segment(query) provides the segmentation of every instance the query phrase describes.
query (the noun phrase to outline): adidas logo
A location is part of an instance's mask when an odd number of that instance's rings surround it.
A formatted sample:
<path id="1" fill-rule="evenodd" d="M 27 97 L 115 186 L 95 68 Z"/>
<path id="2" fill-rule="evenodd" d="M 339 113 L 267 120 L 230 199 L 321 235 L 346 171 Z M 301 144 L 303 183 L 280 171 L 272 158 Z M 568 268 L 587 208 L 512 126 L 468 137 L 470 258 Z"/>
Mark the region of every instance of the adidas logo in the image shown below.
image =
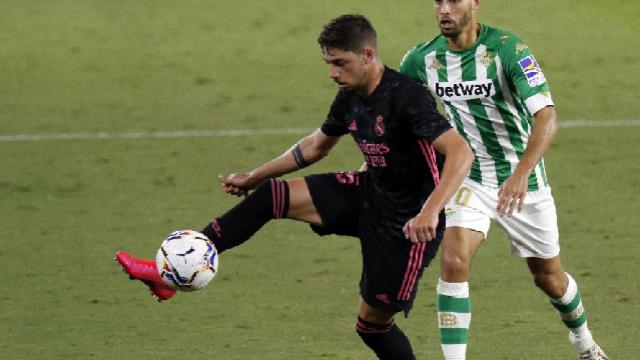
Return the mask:
<path id="1" fill-rule="evenodd" d="M 387 304 L 390 304 L 390 301 L 387 294 L 379 294 L 375 296 L 376 298 L 377 299 Z"/>

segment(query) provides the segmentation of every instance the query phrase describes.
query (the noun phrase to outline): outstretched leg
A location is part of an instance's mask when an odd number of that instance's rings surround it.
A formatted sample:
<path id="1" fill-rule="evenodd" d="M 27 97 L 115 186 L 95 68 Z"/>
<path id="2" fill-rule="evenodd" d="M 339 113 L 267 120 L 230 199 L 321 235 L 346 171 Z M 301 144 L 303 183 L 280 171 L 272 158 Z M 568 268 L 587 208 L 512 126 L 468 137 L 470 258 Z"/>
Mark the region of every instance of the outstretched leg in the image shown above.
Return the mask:
<path id="1" fill-rule="evenodd" d="M 314 205 L 304 178 L 300 178 L 287 181 L 276 179 L 271 179 L 258 186 L 255 191 L 230 210 L 220 217 L 215 219 L 203 229 L 202 233 L 208 237 L 215 245 L 218 251 L 222 252 L 245 242 L 267 222 L 273 219 L 288 218 L 306 222 L 316 225 L 323 225 Z M 170 298 L 177 292 L 164 284 L 157 272 L 154 260 L 136 258 L 120 250 L 116 255 L 116 260 L 129 275 L 133 279 L 140 280 L 148 286 L 153 296 L 161 302 Z"/>
<path id="2" fill-rule="evenodd" d="M 271 179 L 261 184 L 246 198 L 220 217 L 214 219 L 201 232 L 213 241 L 220 253 L 241 244 L 250 238 L 265 224 L 272 219 L 287 218 L 303 221 L 316 225 L 321 225 L 321 220 L 314 206 L 308 187 L 304 178 L 300 178 L 287 181 L 276 179 Z"/>

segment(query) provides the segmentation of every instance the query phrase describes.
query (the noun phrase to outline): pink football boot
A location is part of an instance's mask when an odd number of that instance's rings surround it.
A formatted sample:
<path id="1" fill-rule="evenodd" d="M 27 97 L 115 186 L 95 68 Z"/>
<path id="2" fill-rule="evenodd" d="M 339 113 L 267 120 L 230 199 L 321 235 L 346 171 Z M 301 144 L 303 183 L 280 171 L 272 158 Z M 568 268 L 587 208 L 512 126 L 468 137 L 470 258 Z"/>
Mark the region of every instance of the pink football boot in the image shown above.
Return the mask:
<path id="1" fill-rule="evenodd" d="M 139 280 L 145 283 L 149 288 L 153 297 L 160 301 L 168 300 L 177 292 L 165 284 L 157 271 L 155 260 L 142 259 L 136 258 L 123 251 L 118 251 L 116 254 L 115 259 L 122 267 L 124 272 L 128 274 L 132 280 L 135 279 Z"/>

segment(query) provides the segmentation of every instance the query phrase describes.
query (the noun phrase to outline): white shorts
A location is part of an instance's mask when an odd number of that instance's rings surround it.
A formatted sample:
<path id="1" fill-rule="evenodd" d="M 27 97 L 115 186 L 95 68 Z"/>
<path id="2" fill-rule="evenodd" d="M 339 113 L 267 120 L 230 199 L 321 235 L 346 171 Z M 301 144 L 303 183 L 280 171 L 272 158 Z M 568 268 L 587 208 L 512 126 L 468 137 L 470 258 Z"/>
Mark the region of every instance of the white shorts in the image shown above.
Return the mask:
<path id="1" fill-rule="evenodd" d="M 507 232 L 511 253 L 519 257 L 531 257 L 547 259 L 557 256 L 560 251 L 556 209 L 550 188 L 527 192 L 521 213 L 515 209 L 511 217 L 499 215 L 496 209 L 498 198 L 498 189 L 482 185 L 467 178 L 457 192 L 446 206 L 446 227 L 461 227 L 482 232 L 486 238 L 492 219 Z"/>

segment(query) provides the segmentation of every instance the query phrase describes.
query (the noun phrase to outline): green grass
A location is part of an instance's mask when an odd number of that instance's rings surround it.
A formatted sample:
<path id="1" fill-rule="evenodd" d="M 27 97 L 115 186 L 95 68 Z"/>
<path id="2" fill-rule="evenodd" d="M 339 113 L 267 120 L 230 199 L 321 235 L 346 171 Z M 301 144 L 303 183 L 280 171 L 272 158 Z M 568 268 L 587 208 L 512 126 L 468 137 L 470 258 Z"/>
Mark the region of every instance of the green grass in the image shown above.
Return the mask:
<path id="1" fill-rule="evenodd" d="M 0 142 L 0 263 L 5 274 L 0 295 L 0 359 L 177 359 L 372 359 L 353 330 L 361 256 L 356 239 L 314 236 L 303 224 L 284 221 L 270 223 L 244 246 L 222 255 L 220 274 L 207 289 L 157 305 L 140 285 L 127 280 L 111 260 L 118 248 L 151 258 L 163 236 L 177 228 L 200 228 L 213 216 L 232 206 L 238 200 L 220 192 L 214 176 L 249 169 L 277 155 L 298 139 L 295 134 L 223 138 Z M 407 48 L 436 34 L 430 2 L 406 0 L 399 6 L 389 1 L 153 1 L 3 1 L 0 5 L 0 135 L 18 134 L 200 130 L 297 127 L 310 129 L 320 124 L 335 93 L 315 42 L 320 27 L 336 14 L 358 11 L 370 17 L 378 29 L 383 59 L 394 68 Z M 563 262 L 580 283 L 591 325 L 598 339 L 614 359 L 634 359 L 640 348 L 635 340 L 640 334 L 634 322 L 640 312 L 637 282 L 639 249 L 633 222 L 637 218 L 640 163 L 637 159 L 640 128 L 625 128 L 563 128 L 546 159 L 559 212 Z M 544 67 L 561 119 L 638 119 L 635 77 L 640 68 L 634 49 L 639 48 L 638 3 L 623 1 L 544 1 L 520 3 L 505 1 L 484 1 L 479 15 L 484 22 L 516 32 L 526 40 Z M 510 257 L 503 234 L 494 230 L 474 261 L 471 283 L 474 311 L 469 352 L 469 359 L 574 359 L 564 330 L 545 298 L 535 289 L 521 260 Z M 425 275 L 411 318 L 398 320 L 421 359 L 440 357 L 434 310 L 437 261 Z M 362 159 L 346 138 L 329 158 L 302 173 L 356 168 Z"/>

